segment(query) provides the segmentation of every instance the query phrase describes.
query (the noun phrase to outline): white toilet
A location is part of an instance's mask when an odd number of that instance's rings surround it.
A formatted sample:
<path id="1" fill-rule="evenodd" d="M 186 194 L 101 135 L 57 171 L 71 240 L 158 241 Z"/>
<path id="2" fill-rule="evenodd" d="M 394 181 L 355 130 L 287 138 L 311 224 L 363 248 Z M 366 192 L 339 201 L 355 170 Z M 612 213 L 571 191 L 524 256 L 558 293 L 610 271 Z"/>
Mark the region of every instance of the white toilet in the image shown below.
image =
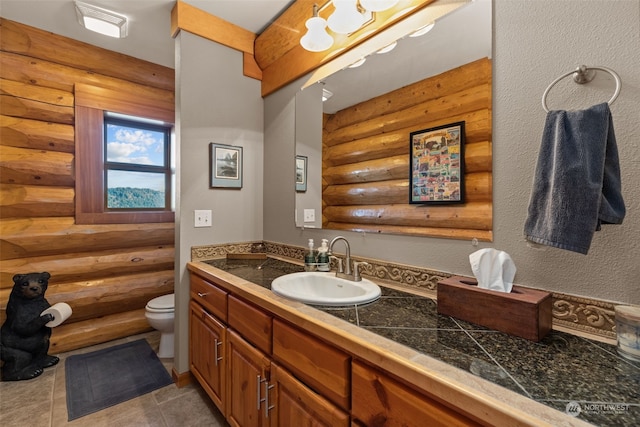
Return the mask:
<path id="1" fill-rule="evenodd" d="M 145 315 L 150 325 L 161 333 L 160 344 L 159 343 L 158 357 L 163 358 L 174 358 L 174 305 L 175 303 L 174 294 L 167 294 L 153 299 L 147 303 Z"/>

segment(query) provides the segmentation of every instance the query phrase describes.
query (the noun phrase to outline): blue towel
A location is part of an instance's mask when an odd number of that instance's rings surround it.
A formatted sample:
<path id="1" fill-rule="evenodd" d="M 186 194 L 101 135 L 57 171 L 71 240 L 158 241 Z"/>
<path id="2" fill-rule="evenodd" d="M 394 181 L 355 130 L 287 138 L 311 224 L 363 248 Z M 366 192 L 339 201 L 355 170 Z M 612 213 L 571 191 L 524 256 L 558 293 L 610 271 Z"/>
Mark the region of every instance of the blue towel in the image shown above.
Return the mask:
<path id="1" fill-rule="evenodd" d="M 546 119 L 524 231 L 525 237 L 533 242 L 580 253 L 587 254 L 595 231 L 600 230 L 601 223 L 621 224 L 625 215 L 625 207 L 621 192 L 621 181 L 618 154 L 611 113 L 607 102 L 583 110 L 575 111 L 550 111 Z"/>

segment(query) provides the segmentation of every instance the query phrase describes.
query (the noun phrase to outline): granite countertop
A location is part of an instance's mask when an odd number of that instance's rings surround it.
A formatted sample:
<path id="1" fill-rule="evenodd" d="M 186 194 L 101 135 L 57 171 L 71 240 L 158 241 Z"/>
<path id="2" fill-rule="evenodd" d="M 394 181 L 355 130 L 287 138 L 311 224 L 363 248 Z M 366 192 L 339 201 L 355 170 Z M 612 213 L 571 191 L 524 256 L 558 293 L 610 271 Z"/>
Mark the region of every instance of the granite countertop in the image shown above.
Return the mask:
<path id="1" fill-rule="evenodd" d="M 336 308 L 316 306 L 319 310 L 470 373 L 545 405 L 599 426 L 640 426 L 640 363 L 631 361 L 618 355 L 615 346 L 555 330 L 538 343 L 492 330 L 437 313 L 437 303 L 434 299 L 386 287 L 382 284 L 382 297 L 371 304 Z M 269 258 L 265 260 L 242 260 L 218 259 L 203 262 L 268 289 L 277 276 L 304 270 L 301 266 Z"/>

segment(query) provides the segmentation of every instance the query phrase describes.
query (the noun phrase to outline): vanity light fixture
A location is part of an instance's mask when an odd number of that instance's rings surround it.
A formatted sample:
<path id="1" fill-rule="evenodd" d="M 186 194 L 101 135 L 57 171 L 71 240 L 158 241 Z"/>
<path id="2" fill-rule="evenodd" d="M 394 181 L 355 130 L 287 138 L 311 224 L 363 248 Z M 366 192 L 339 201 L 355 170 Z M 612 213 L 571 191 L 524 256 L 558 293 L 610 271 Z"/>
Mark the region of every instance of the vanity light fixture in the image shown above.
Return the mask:
<path id="1" fill-rule="evenodd" d="M 75 3 L 76 15 L 79 23 L 87 29 L 105 35 L 116 38 L 123 38 L 127 36 L 128 32 L 128 21 L 126 16 L 111 11 L 106 9 L 82 2 L 76 1 Z"/>
<path id="2" fill-rule="evenodd" d="M 332 46 L 334 41 L 332 37 L 326 32 L 327 22 L 326 20 L 318 16 L 318 6 L 314 3 L 313 10 L 313 17 L 308 19 L 305 24 L 308 30 L 306 34 L 301 38 L 300 43 L 304 49 L 313 52 L 320 52 L 328 49 Z"/>

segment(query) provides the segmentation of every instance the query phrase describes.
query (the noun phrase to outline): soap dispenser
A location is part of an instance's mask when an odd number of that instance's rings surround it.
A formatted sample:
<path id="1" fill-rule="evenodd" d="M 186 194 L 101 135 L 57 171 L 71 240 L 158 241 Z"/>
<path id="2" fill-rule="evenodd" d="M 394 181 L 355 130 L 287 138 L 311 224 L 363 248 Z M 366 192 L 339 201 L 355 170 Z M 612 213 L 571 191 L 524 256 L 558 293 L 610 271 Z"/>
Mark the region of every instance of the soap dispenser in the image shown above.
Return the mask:
<path id="1" fill-rule="evenodd" d="M 322 243 L 318 250 L 317 265 L 317 270 L 320 271 L 326 272 L 330 271 L 330 261 L 328 253 L 329 249 L 328 244 L 328 239 L 322 239 Z"/>
<path id="2" fill-rule="evenodd" d="M 317 265 L 316 256 L 316 252 L 314 248 L 314 240 L 309 238 L 308 243 L 308 250 L 306 254 L 304 259 L 305 265 L 305 271 L 315 271 Z"/>

